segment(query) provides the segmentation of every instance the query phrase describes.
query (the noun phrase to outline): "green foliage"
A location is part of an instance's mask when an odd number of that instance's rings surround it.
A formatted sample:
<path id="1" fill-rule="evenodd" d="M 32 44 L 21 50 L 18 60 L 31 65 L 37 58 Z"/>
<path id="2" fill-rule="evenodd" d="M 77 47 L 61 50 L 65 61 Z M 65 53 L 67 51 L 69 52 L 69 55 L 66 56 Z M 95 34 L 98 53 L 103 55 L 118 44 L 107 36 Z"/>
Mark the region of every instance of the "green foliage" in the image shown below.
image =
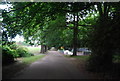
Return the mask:
<path id="1" fill-rule="evenodd" d="M 66 27 L 65 28 L 66 22 L 66 17 L 65 19 L 66 13 L 70 13 L 72 14 L 77 11 L 77 12 L 80 11 L 84 10 L 84 8 L 87 4 L 88 6 L 91 4 L 87 3 L 32 3 L 26 2 L 22 3 L 22 2 L 20 3 L 12 3 L 13 5 L 13 7 L 11 11 L 9 12 L 3 11 L 3 18 L 4 18 L 3 22 L 6 23 L 6 26 L 9 36 L 13 37 L 17 34 L 21 34 L 21 30 L 22 31 L 25 38 L 27 42 L 31 43 L 32 44 L 37 40 L 43 42 L 40 44 L 44 44 L 43 43 L 48 45 L 57 47 L 62 46 L 72 46 L 72 40 L 73 38 L 71 36 L 73 31 L 70 29 Z M 57 39 L 56 41 L 52 42 L 52 41 L 56 39 Z M 84 15 L 83 14 L 82 12 L 80 16 Z M 12 30 L 9 30 L 9 28 L 12 28 Z M 48 34 L 50 35 L 46 35 L 46 31 Z M 73 28 L 73 25 L 70 25 L 70 27 L 72 26 Z M 62 17 L 63 15 L 64 17 L 64 18 Z M 78 5 L 80 6 L 75 6 Z M 13 22 L 16 21 L 18 22 Z M 50 32 L 53 31 L 55 32 Z M 43 36 L 42 34 L 43 32 Z M 39 43 L 41 42 L 37 42 Z M 70 5 L 72 6 L 69 6 Z M 25 21 L 27 22 L 24 22 Z M 57 34 L 54 34 L 55 33 Z M 38 37 L 39 36 L 41 37 Z M 71 41 L 68 41 L 69 40 Z"/>
<path id="2" fill-rule="evenodd" d="M 9 13 L 5 10 L 2 10 L 3 23 L 2 21 L 3 25 L 3 29 L 7 29 L 3 32 L 5 32 L 5 34 L 3 34 L 3 38 L 5 38 L 2 40 L 6 40 L 4 41 L 8 40 L 8 37 L 12 38 L 11 39 L 15 37 L 17 34 L 21 34 L 21 29 L 20 31 L 21 28 L 18 23 L 19 22 L 13 22 L 17 20 L 16 18 L 15 20 L 15 13 Z"/>
<path id="3" fill-rule="evenodd" d="M 14 62 L 14 58 L 23 57 L 28 57 L 33 55 L 27 51 L 29 50 L 25 47 L 23 47 L 16 45 L 14 42 L 13 44 L 3 45 L 2 48 L 2 60 L 3 64 L 8 64 Z"/>
<path id="4" fill-rule="evenodd" d="M 18 47 L 16 50 L 17 54 L 18 52 L 19 57 L 28 57 L 32 55 L 29 53 L 27 48 L 25 47 Z"/>
<path id="5" fill-rule="evenodd" d="M 2 36 L 2 44 L 5 45 L 6 44 L 8 40 L 7 31 L 3 31 Z"/>
<path id="6" fill-rule="evenodd" d="M 12 50 L 6 45 L 2 47 L 2 61 L 3 65 L 6 64 L 14 62 L 14 56 L 15 54 L 13 50 Z M 14 54 L 14 55 L 13 55 L 13 54 Z"/>
<path id="7" fill-rule="evenodd" d="M 18 48 L 18 44 L 17 46 L 14 42 L 13 44 L 9 45 L 10 48 L 14 50 L 16 50 Z"/>
<path id="8" fill-rule="evenodd" d="M 95 31 L 94 29 L 94 33 L 93 33 L 91 38 L 89 42 L 90 42 L 89 45 L 90 49 L 91 47 L 92 53 L 91 57 L 89 61 L 90 65 L 89 67 L 93 69 L 91 70 L 98 71 L 107 71 L 109 70 L 111 65 L 112 65 L 112 53 L 113 55 L 112 48 L 111 49 L 112 45 L 109 40 L 110 40 L 110 34 L 109 36 L 110 32 L 106 29 L 109 29 L 106 27 L 110 27 L 110 24 L 106 23 L 110 21 L 105 20 L 106 22 L 97 23 L 98 25 L 97 24 Z M 100 33 L 101 32 L 103 33 Z"/>
<path id="9" fill-rule="evenodd" d="M 7 30 L 4 33 L 4 37 L 6 41 L 8 37 L 14 38 L 16 34 L 21 34 L 21 31 L 27 41 L 32 44 L 33 44 L 35 40 L 37 40 L 39 44 L 53 46 L 57 47 L 57 48 L 61 46 L 68 47 L 73 47 L 73 29 L 74 25 L 71 21 L 67 28 L 66 25 L 66 14 L 70 14 L 73 16 L 74 13 L 78 13 L 79 18 L 78 25 L 93 25 L 91 26 L 86 26 L 88 27 L 82 26 L 78 26 L 78 42 L 78 47 L 85 47 L 90 46 L 88 47 L 92 50 L 92 54 L 90 57 L 88 65 L 89 65 L 91 70 L 98 71 L 102 71 L 109 70 L 110 66 L 112 65 L 112 61 L 115 59 L 119 59 L 118 57 L 120 53 L 120 34 L 119 30 L 120 16 L 120 2 L 116 3 L 98 2 L 100 3 L 40 3 L 32 3 L 27 2 L 23 3 L 13 3 L 13 11 L 7 12 L 8 11 L 3 11 L 3 15 L 4 21 L 3 19 L 4 26 Z M 21 56 L 26 56 L 28 55 L 25 55 L 27 50 L 23 48 L 19 48 L 17 49 Z M 73 19 L 73 17 L 70 18 Z M 14 45 L 13 48 L 14 50 Z"/>
<path id="10" fill-rule="evenodd" d="M 99 16 L 95 26 L 93 30 L 90 35 L 89 42 L 89 47 L 92 51 L 92 54 L 88 62 L 88 66 L 89 70 L 100 72 L 106 72 L 111 70 L 112 68 L 113 62 L 113 58 L 115 61 L 116 57 L 116 53 L 120 54 L 120 49 L 119 45 L 120 41 L 119 43 L 120 40 L 118 35 L 120 35 L 119 31 L 117 31 L 119 26 L 120 19 L 120 15 L 118 14 L 117 13 L 119 13 L 116 8 L 116 14 L 115 12 L 109 10 L 110 3 L 101 3 L 105 6 L 100 5 L 102 4 L 98 4 L 98 6 Z M 115 14 L 112 16 L 108 15 L 108 13 Z M 106 11 L 101 11 L 101 9 L 103 9 L 108 10 Z M 119 6 L 119 3 L 115 4 Z M 117 22 L 113 22 L 115 21 L 117 20 Z M 107 6 L 108 6 L 108 7 L 105 7 Z M 118 55 L 117 56 L 118 58 Z"/>
<path id="11" fill-rule="evenodd" d="M 44 44 L 52 47 L 53 46 L 57 47 L 58 49 L 59 46 L 66 45 L 66 43 L 64 42 L 68 41 L 64 39 L 66 38 L 70 38 L 68 36 L 70 34 L 67 35 L 67 28 L 66 30 L 65 23 L 65 15 L 59 15 L 56 20 L 50 21 L 47 26 L 45 26 L 43 31 L 41 31 L 41 36 L 40 34 L 41 38 L 41 43 L 45 43 Z M 67 36 L 66 37 L 64 37 L 66 34 Z"/>
<path id="12" fill-rule="evenodd" d="M 6 50 L 8 54 L 12 55 L 14 58 L 18 57 L 19 56 L 17 52 L 16 53 L 16 49 L 9 48 L 11 47 L 7 45 L 5 45 L 4 47 L 3 45 L 4 52 Z"/>
<path id="13" fill-rule="evenodd" d="M 14 57 L 27 57 L 32 55 L 33 54 L 29 53 L 27 47 L 21 46 L 19 46 L 14 43 L 9 45 L 10 49 L 14 52 L 13 55 L 14 53 Z"/>

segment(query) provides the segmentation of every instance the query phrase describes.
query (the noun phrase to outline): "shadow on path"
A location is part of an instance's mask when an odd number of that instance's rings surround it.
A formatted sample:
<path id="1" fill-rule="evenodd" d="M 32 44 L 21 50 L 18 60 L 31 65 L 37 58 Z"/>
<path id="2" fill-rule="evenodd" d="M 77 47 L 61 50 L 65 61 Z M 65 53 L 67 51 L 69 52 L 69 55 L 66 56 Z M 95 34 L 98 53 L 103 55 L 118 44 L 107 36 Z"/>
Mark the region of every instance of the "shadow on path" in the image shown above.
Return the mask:
<path id="1" fill-rule="evenodd" d="M 68 58 L 64 57 L 62 53 L 61 55 L 58 51 L 49 51 L 45 57 L 33 63 L 28 67 L 16 74 L 17 75 L 13 78 L 11 79 L 91 79 L 96 78 L 90 75 L 86 74 L 87 73 L 81 70 L 78 70 L 78 69 L 74 63 Z"/>

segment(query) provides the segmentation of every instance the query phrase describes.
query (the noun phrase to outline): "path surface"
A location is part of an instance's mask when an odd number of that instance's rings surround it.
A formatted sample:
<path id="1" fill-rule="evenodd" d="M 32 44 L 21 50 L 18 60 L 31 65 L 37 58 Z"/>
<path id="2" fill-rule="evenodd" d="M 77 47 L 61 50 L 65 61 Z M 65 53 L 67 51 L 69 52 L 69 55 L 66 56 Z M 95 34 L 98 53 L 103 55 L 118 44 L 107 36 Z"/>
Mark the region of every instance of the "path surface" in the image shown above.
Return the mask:
<path id="1" fill-rule="evenodd" d="M 85 74 L 85 72 L 80 71 L 73 62 L 69 60 L 70 59 L 63 56 L 63 55 L 56 51 L 49 51 L 47 55 L 43 58 L 33 63 L 28 67 L 16 74 L 16 76 L 12 79 L 89 79 L 93 77 L 89 76 L 91 75 Z"/>

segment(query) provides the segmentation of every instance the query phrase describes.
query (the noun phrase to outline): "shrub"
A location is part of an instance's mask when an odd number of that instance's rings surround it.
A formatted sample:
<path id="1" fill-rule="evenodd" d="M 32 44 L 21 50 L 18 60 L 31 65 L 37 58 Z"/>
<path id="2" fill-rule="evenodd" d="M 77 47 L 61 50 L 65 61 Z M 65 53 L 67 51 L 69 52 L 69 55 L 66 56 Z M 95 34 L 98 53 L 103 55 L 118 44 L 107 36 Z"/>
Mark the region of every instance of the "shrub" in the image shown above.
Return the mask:
<path id="1" fill-rule="evenodd" d="M 29 53 L 27 48 L 26 47 L 22 47 L 18 46 L 14 43 L 13 44 L 5 45 L 2 46 L 2 63 L 4 64 L 8 64 L 14 62 L 14 58 L 21 57 L 25 57 L 34 56 L 30 53 Z"/>
<path id="2" fill-rule="evenodd" d="M 12 50 L 13 49 L 16 50 L 19 46 L 14 43 L 9 46 Z"/>
<path id="3" fill-rule="evenodd" d="M 3 64 L 7 64 L 13 62 L 14 62 L 14 58 L 13 51 L 6 45 L 2 47 L 2 62 Z"/>
<path id="4" fill-rule="evenodd" d="M 32 55 L 29 53 L 27 48 L 25 47 L 18 47 L 20 48 L 16 48 L 18 49 L 16 50 L 19 55 L 19 57 L 28 57 Z"/>

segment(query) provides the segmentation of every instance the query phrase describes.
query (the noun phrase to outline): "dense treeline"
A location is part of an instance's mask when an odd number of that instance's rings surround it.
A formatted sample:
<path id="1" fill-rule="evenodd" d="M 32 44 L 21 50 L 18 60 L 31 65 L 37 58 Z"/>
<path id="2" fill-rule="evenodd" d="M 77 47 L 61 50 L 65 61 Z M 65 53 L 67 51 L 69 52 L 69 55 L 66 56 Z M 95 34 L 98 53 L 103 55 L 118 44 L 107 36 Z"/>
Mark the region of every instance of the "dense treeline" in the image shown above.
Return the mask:
<path id="1" fill-rule="evenodd" d="M 108 71 L 112 69 L 113 66 L 116 71 L 117 71 L 119 70 L 115 68 L 117 67 L 114 67 L 115 59 L 118 60 L 120 60 L 119 57 L 120 53 L 119 50 L 120 52 L 120 47 L 119 47 L 120 45 L 118 41 L 120 41 L 119 37 L 120 35 L 119 31 L 120 29 L 119 25 L 120 21 L 120 12 L 119 12 L 120 10 L 119 5 L 120 3 L 104 3 L 102 8 L 102 4 L 98 4 L 99 6 L 98 11 L 99 9 L 99 16 L 94 29 L 91 34 L 90 38 L 89 45 L 92 51 L 92 54 L 90 60 L 89 58 L 89 62 L 90 68 L 88 69 L 93 68 L 90 70 L 99 71 Z M 101 9 L 104 8 L 104 10 Z M 115 58 L 116 57 L 118 58 Z"/>

